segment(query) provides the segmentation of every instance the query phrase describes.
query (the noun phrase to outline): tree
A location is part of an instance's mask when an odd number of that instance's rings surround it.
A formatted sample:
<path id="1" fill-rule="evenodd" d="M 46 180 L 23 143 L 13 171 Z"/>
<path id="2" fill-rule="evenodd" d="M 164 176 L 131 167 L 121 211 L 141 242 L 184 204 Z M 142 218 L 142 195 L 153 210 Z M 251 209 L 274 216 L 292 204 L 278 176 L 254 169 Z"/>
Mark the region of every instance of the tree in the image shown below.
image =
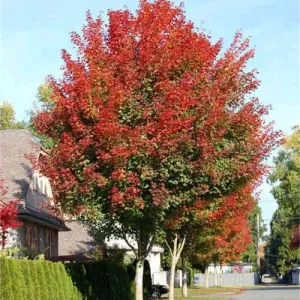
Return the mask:
<path id="1" fill-rule="evenodd" d="M 26 126 L 25 122 L 19 122 L 15 121 L 15 112 L 13 106 L 7 102 L 4 102 L 0 104 L 0 130 L 11 129 L 22 129 L 26 127 Z"/>
<path id="2" fill-rule="evenodd" d="M 8 202 L 4 202 L 4 200 L 0 199 L 0 231 L 1 245 L 3 250 L 5 246 L 7 241 L 7 237 L 9 230 L 9 229 L 16 228 L 22 225 L 22 223 L 21 222 L 17 220 L 18 212 L 18 201 L 16 200 L 12 200 Z M 0 193 L 1 197 L 6 194 L 6 190 L 4 186 L 4 182 L 1 178 L 0 181 Z"/>
<path id="3" fill-rule="evenodd" d="M 263 117 L 269 109 L 248 96 L 259 84 L 255 71 L 245 71 L 246 63 L 253 55 L 253 50 L 248 50 L 248 40 L 243 40 L 241 34 L 237 33 L 231 46 L 221 55 L 222 42 L 212 43 L 208 36 L 195 30 L 191 22 L 186 21 L 181 7 L 176 7 L 167 0 L 158 0 L 153 3 L 142 1 L 135 15 L 126 10 L 108 12 L 109 22 L 105 28 L 101 17 L 93 19 L 89 12 L 82 36 L 76 33 L 70 35 L 78 50 L 76 59 L 63 49 L 64 70 L 63 78 L 59 80 L 49 77 L 47 83 L 52 88 L 52 96 L 56 99 L 51 109 L 41 111 L 35 118 L 34 125 L 38 133 L 53 139 L 54 146 L 41 165 L 41 170 L 51 181 L 56 199 L 66 211 L 74 211 L 79 205 L 83 205 L 94 228 L 101 235 L 123 237 L 137 258 L 136 281 L 136 299 L 142 299 L 142 285 L 143 263 L 158 237 L 164 234 L 169 224 L 179 222 L 179 218 L 190 218 L 189 210 L 218 210 L 220 215 L 234 204 L 229 196 L 247 183 L 256 181 L 265 171 L 263 160 L 277 142 L 278 133 L 274 132 L 271 125 L 264 123 Z M 101 219 L 93 217 L 100 215 Z"/>
<path id="4" fill-rule="evenodd" d="M 212 214 L 211 219 L 206 226 L 202 228 L 194 242 L 193 252 L 191 258 L 193 263 L 202 266 L 205 270 L 206 276 L 208 266 L 212 263 L 216 266 L 219 263 L 221 267 L 223 263 L 235 262 L 251 243 L 250 227 L 248 223 L 249 214 L 250 214 L 253 208 L 255 201 L 252 195 L 253 188 L 245 186 L 236 193 L 230 196 L 231 200 L 238 204 L 228 208 L 221 216 L 218 211 Z M 208 275 L 206 277 L 206 287 L 208 287 Z M 216 276 L 214 281 L 217 281 Z"/>
<path id="5" fill-rule="evenodd" d="M 38 139 L 45 149 L 49 149 L 53 147 L 54 145 L 54 141 L 50 138 L 43 134 L 38 134 L 38 133 L 33 123 L 35 118 L 39 113 L 51 110 L 53 107 L 54 103 L 56 100 L 54 97 L 52 87 L 46 83 L 39 85 L 36 96 L 37 100 L 38 101 L 34 101 L 33 107 L 28 113 L 29 117 L 29 121 L 28 128 L 33 135 Z"/>
<path id="6" fill-rule="evenodd" d="M 275 159 L 273 170 L 269 178 L 270 181 L 273 186 L 272 193 L 278 204 L 278 208 L 272 217 L 271 226 L 271 234 L 268 249 L 268 260 L 272 267 L 274 272 L 284 274 L 290 269 L 293 264 L 297 264 L 299 262 L 300 252 L 299 247 L 291 247 L 291 244 L 295 235 L 295 231 L 299 224 L 300 219 L 298 214 L 300 207 L 300 131 L 299 126 L 293 128 L 293 133 L 286 137 L 283 148 Z"/>

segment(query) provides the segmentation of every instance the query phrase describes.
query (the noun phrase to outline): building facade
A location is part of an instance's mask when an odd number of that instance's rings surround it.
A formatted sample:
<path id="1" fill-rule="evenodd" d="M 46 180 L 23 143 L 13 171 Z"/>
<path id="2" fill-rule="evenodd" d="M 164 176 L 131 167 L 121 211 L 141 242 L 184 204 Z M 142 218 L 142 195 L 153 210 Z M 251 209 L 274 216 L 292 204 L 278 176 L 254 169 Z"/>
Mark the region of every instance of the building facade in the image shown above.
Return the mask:
<path id="1" fill-rule="evenodd" d="M 19 248 L 21 254 L 33 258 L 39 254 L 44 254 L 47 259 L 58 255 L 58 232 L 69 230 L 59 216 L 55 216 L 58 209 L 54 204 L 53 199 L 53 195 L 50 183 L 48 179 L 40 173 L 36 166 L 33 166 L 33 161 L 37 161 L 42 156 L 47 154 L 38 141 L 28 130 L 2 130 L 0 133 L 0 178 L 4 180 L 4 186 L 7 191 L 5 195 L 2 196 L 1 200 L 6 203 L 13 200 L 19 200 L 18 211 L 18 219 L 22 222 L 22 226 L 9 232 L 6 248 Z"/>

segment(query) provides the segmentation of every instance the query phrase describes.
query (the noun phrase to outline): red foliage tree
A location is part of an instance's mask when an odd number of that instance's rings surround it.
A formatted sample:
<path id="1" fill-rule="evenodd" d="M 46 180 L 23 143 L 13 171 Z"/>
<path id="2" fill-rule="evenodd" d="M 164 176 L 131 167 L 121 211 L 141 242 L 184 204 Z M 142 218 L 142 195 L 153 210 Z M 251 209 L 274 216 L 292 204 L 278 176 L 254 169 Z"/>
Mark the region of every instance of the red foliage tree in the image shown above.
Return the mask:
<path id="1" fill-rule="evenodd" d="M 18 205 L 19 201 L 17 200 L 12 200 L 8 202 L 4 202 L 3 200 L 0 200 L 0 234 L 2 250 L 5 247 L 7 239 L 7 235 L 9 231 L 9 229 L 16 228 L 22 225 L 22 222 L 21 222 L 17 220 L 18 212 Z M 6 190 L 4 186 L 4 181 L 0 179 L 0 193 L 1 197 L 5 195 L 6 194 Z"/>
<path id="2" fill-rule="evenodd" d="M 41 167 L 41 171 L 50 179 L 56 198 L 65 210 L 74 210 L 79 205 L 100 209 L 102 215 L 101 226 L 96 227 L 106 234 L 113 234 L 125 238 L 137 257 L 137 299 L 141 299 L 142 288 L 141 279 L 143 261 L 151 249 L 157 236 L 171 220 L 176 221 L 179 212 L 194 209 L 198 204 L 207 203 L 209 209 L 219 208 L 208 204 L 218 198 L 220 213 L 231 205 L 229 195 L 247 182 L 255 182 L 265 171 L 263 161 L 277 141 L 278 134 L 273 131 L 272 126 L 264 123 L 263 116 L 269 111 L 255 99 L 247 96 L 259 86 L 255 70 L 245 71 L 246 63 L 254 55 L 254 51 L 248 48 L 249 41 L 237 33 L 231 46 L 221 55 L 222 41 L 213 44 L 208 36 L 196 30 L 191 22 L 185 20 L 183 8 L 173 6 L 168 0 L 158 0 L 152 3 L 142 0 L 135 16 L 127 10 L 108 12 L 109 21 L 106 28 L 101 18 L 93 19 L 88 12 L 82 38 L 78 33 L 71 33 L 71 39 L 77 47 L 77 59 L 63 49 L 62 57 L 64 61 L 63 78 L 59 80 L 49 77 L 48 83 L 53 91 L 51 108 L 39 113 L 34 123 L 39 133 L 52 138 L 55 145 Z M 129 242 L 127 235 L 134 236 L 136 247 Z"/>

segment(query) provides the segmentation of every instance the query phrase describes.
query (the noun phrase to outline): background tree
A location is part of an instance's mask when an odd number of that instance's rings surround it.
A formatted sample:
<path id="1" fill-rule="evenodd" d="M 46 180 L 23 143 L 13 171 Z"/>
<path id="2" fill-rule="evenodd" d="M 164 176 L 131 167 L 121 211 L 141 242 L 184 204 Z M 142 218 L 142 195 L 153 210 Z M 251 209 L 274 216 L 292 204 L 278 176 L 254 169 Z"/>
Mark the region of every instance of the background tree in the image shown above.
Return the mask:
<path id="1" fill-rule="evenodd" d="M 0 130 L 11 129 L 22 129 L 26 127 L 26 123 L 23 121 L 24 122 L 19 122 L 15 120 L 15 112 L 13 106 L 7 102 L 2 102 L 0 105 Z"/>
<path id="2" fill-rule="evenodd" d="M 49 137 L 44 134 L 39 134 L 36 129 L 34 125 L 34 120 L 37 115 L 42 112 L 50 111 L 53 107 L 55 102 L 55 98 L 51 86 L 46 83 L 39 85 L 38 90 L 36 96 L 37 101 L 34 101 L 33 106 L 33 108 L 28 112 L 29 120 L 28 128 L 33 135 L 37 138 L 38 138 L 40 142 L 46 149 L 51 149 L 54 145 L 54 141 Z"/>
<path id="3" fill-rule="evenodd" d="M 252 212 L 255 201 L 252 195 L 253 187 L 252 188 L 245 186 L 236 193 L 231 195 L 227 201 L 232 204 L 221 214 L 219 210 L 211 214 L 211 218 L 199 233 L 198 239 L 194 240 L 194 252 L 191 257 L 193 264 L 199 265 L 201 269 L 204 269 L 207 276 L 207 267 L 211 264 L 217 265 L 218 264 L 230 263 L 238 260 L 243 252 L 244 252 L 251 242 L 250 226 L 248 222 L 249 214 Z M 206 278 L 206 285 L 208 288 L 208 275 Z M 235 205 L 232 205 L 234 202 L 239 204 Z M 216 285 L 217 283 L 217 277 L 215 277 Z"/>
<path id="4" fill-rule="evenodd" d="M 189 217 L 190 209 L 198 210 L 217 211 L 216 218 L 238 203 L 230 195 L 244 185 L 256 182 L 265 171 L 263 161 L 276 143 L 278 134 L 262 119 L 269 109 L 247 96 L 259 86 L 255 70 L 245 71 L 247 61 L 253 56 L 253 50 L 248 48 L 248 40 L 243 40 L 241 34 L 237 33 L 230 47 L 221 54 L 222 42 L 212 43 L 209 37 L 193 28 L 193 24 L 186 20 L 182 9 L 165 0 L 158 0 L 153 3 L 142 1 L 135 15 L 127 10 L 108 12 L 108 23 L 105 27 L 101 18 L 93 19 L 88 12 L 82 36 L 72 32 L 71 37 L 78 50 L 76 59 L 63 49 L 64 70 L 63 78 L 59 80 L 49 77 L 47 84 L 51 87 L 55 101 L 50 110 L 43 110 L 35 118 L 34 125 L 38 133 L 53 139 L 54 146 L 41 166 L 41 170 L 51 181 L 56 198 L 66 211 L 74 211 L 80 205 L 84 205 L 95 229 L 104 236 L 112 235 L 125 239 L 137 257 L 136 280 L 136 299 L 142 299 L 142 278 L 144 261 L 159 236 L 164 235 L 167 225 L 178 222 L 178 217 Z M 93 218 L 94 211 L 101 211 L 101 221 Z"/>
<path id="5" fill-rule="evenodd" d="M 299 126 L 295 126 L 293 129 L 293 133 L 286 137 L 283 147 L 274 161 L 273 171 L 269 178 L 269 179 L 273 186 L 272 193 L 278 204 L 278 208 L 274 214 L 271 223 L 271 233 L 267 256 L 272 268 L 275 273 L 285 274 L 293 265 L 299 263 L 300 252 L 299 247 L 291 247 L 291 243 L 294 237 L 295 231 L 299 226 L 300 219 L 299 215 L 300 207 L 300 131 Z"/>
<path id="6" fill-rule="evenodd" d="M 262 217 L 262 213 L 261 209 L 258 205 L 257 200 L 254 205 L 253 209 L 250 213 L 248 218 L 248 222 L 251 232 L 251 238 L 252 242 L 249 245 L 244 253 L 243 252 L 240 259 L 244 262 L 252 263 L 254 264 L 254 268 L 256 271 L 257 267 L 257 245 L 258 245 L 260 241 L 265 240 L 266 236 L 265 238 L 266 227 L 263 221 Z M 257 224 L 257 214 L 259 217 L 259 232 L 257 232 L 258 227 Z M 259 242 L 257 239 L 259 236 Z"/>

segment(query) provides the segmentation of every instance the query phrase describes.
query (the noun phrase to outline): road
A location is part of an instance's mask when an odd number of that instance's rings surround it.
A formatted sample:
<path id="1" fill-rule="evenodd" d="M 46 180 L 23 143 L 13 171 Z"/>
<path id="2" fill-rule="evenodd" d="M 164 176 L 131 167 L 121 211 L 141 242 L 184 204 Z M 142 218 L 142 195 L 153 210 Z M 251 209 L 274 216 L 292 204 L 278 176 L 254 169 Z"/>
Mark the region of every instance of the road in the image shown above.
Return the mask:
<path id="1" fill-rule="evenodd" d="M 257 287 L 249 288 L 241 294 L 239 295 L 235 295 L 227 296 L 226 299 L 231 300 L 300 300 L 300 288 L 299 286 L 295 286 L 289 285 L 291 286 L 279 285 L 267 285 L 265 286 L 261 286 Z"/>

